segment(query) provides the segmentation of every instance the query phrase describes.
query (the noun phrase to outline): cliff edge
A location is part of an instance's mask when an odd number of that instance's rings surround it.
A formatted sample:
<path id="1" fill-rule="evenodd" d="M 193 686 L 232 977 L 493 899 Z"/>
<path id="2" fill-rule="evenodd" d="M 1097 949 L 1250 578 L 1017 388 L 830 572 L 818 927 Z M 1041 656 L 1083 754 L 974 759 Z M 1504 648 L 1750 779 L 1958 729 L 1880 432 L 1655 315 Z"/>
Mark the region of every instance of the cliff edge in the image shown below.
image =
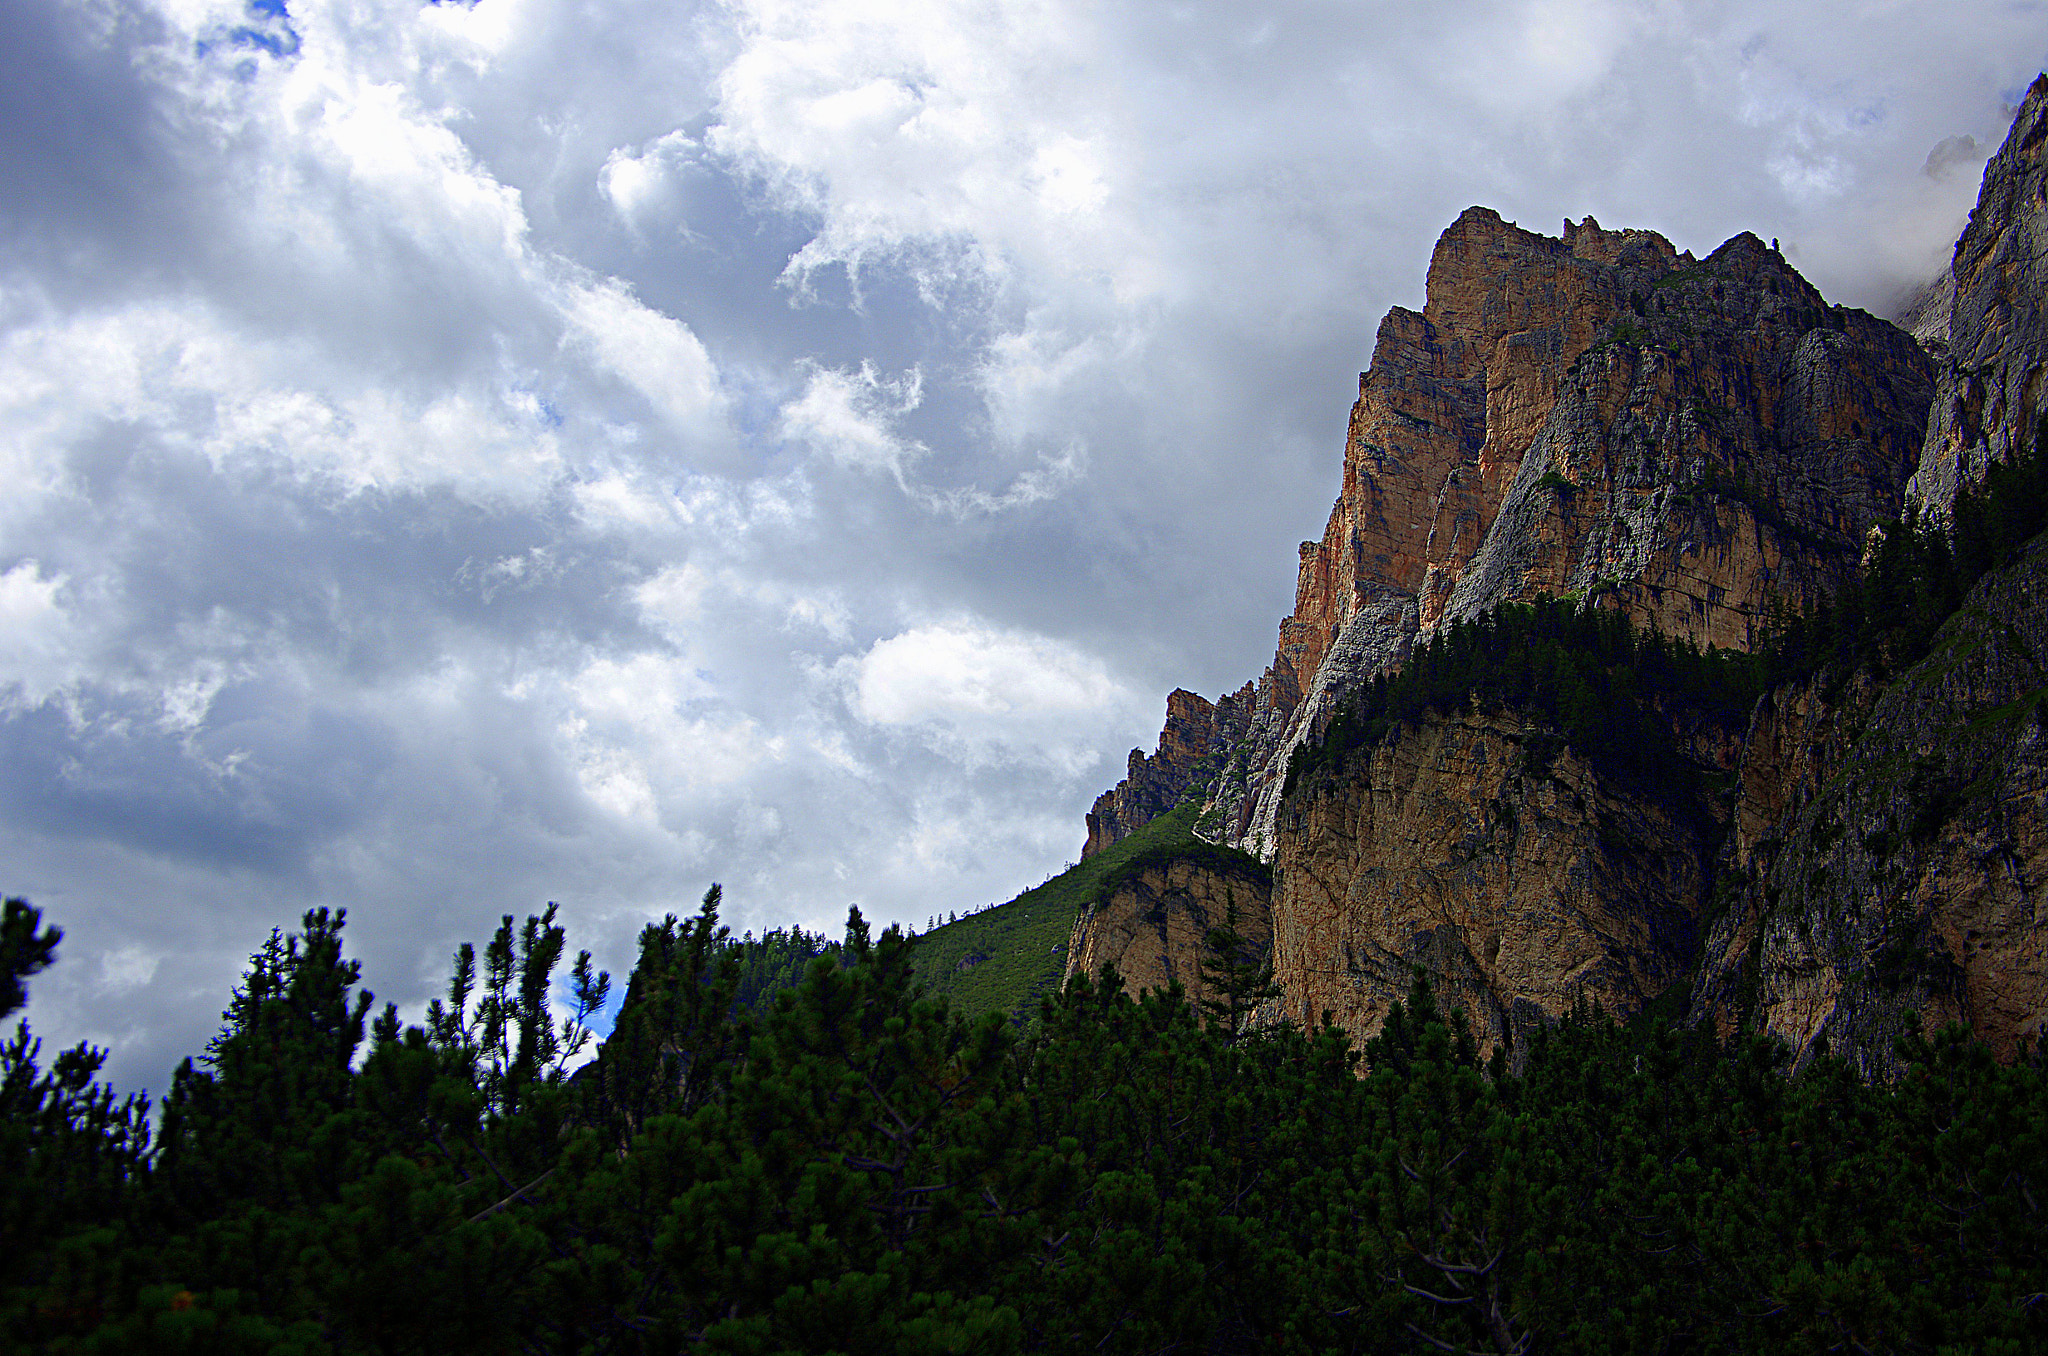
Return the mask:
<path id="1" fill-rule="evenodd" d="M 1915 334 L 1826 300 L 1771 247 L 1745 233 L 1698 260 L 1653 233 L 1570 223 L 1553 239 L 1470 208 L 1436 242 L 1423 310 L 1388 313 L 1349 419 L 1340 492 L 1321 538 L 1299 548 L 1296 601 L 1265 674 L 1217 703 L 1176 692 L 1157 754 L 1133 753 L 1129 777 L 1089 817 L 1091 851 L 1191 794 L 1204 798 L 1200 835 L 1272 863 L 1271 935 L 1281 1014 L 1313 1023 L 1326 1009 L 1362 1040 L 1419 966 L 1499 1045 L 1587 1000 L 1625 1014 L 1690 981 L 1691 1020 L 1779 1033 L 1803 1060 L 1830 1047 L 1872 1074 L 1888 1069 L 1892 1036 L 1912 1023 L 1959 1018 L 2008 1055 L 2048 1014 L 2048 922 L 2035 902 L 2048 860 L 2048 716 L 2048 547 L 2036 546 L 1982 578 L 1932 654 L 1893 674 L 1881 662 L 1771 690 L 1745 715 L 1688 724 L 1657 691 L 1629 695 L 1672 732 L 1672 778 L 1620 776 L 1561 728 L 1555 703 L 1455 702 L 1383 730 L 1371 747 L 1288 784 L 1366 687 L 1463 623 L 1547 595 L 1696 647 L 1754 650 L 1787 612 L 1816 606 L 1859 577 L 1880 523 L 1918 513 L 1946 520 L 1962 487 L 2028 448 L 2048 397 L 2042 263 L 2048 252 L 2048 76 L 2029 89 L 1942 283 L 1929 291 Z M 1191 964 L 1170 928 L 1156 938 L 1164 974 Z"/>

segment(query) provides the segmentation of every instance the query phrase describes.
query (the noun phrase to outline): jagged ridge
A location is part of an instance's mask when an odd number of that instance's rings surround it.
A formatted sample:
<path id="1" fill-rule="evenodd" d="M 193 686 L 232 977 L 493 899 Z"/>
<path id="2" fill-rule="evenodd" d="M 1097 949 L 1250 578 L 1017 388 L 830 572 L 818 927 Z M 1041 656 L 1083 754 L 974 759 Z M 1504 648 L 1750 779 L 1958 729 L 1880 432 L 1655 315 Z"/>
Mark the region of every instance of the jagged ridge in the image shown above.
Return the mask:
<path id="1" fill-rule="evenodd" d="M 2022 447 L 2040 407 L 2048 344 L 2033 242 L 2042 237 L 2048 77 L 2036 83 L 1996 158 L 1950 274 L 1916 325 L 1927 346 L 1877 318 L 1828 304 L 1761 240 L 1742 234 L 1699 261 L 1647 232 L 1605 232 L 1589 219 L 1553 241 L 1472 208 L 1443 234 L 1431 262 L 1427 305 L 1388 315 L 1351 419 L 1343 486 L 1322 540 L 1302 546 L 1295 607 L 1263 678 L 1209 710 L 1202 738 L 1171 741 L 1131 770 L 1181 793 L 1207 778 L 1206 834 L 1274 861 L 1274 957 L 1288 1013 L 1311 1020 L 1325 1007 L 1362 1037 L 1420 962 L 1500 1041 L 1588 996 L 1627 1012 L 1699 970 L 1694 1021 L 1755 1018 L 1808 1053 L 1829 1028 L 1874 1072 L 1914 1008 L 1965 1018 L 2003 1049 L 2041 1020 L 2048 947 L 2026 901 L 2043 806 L 2030 761 L 2038 692 L 1988 638 L 1949 649 L 1942 684 L 1901 688 L 1870 677 L 1770 695 L 1746 731 L 1702 731 L 1683 755 L 1719 782 L 1685 804 L 1641 796 L 1574 754 L 1531 760 L 1528 747 L 1557 738 L 1554 721 L 1500 707 L 1433 713 L 1296 802 L 1282 796 L 1289 755 L 1320 736 L 1346 696 L 1449 622 L 1548 592 L 1705 644 L 1754 648 L 1779 607 L 1812 605 L 1855 575 L 1871 526 L 1913 507 L 1946 513 L 1962 481 Z M 2031 576 L 1981 584 L 1975 599 L 2011 652 L 2034 657 Z M 1878 854 L 1909 825 L 1931 823 L 1913 853 Z M 1911 743 L 1919 780 L 1878 776 Z M 1141 799 L 1127 795 L 1102 833 L 1128 832 Z M 1839 856 L 1919 863 L 1914 881 Z M 1962 778 L 1961 757 L 2007 772 Z M 1956 805 L 1996 805 L 1996 815 L 1970 819 Z"/>

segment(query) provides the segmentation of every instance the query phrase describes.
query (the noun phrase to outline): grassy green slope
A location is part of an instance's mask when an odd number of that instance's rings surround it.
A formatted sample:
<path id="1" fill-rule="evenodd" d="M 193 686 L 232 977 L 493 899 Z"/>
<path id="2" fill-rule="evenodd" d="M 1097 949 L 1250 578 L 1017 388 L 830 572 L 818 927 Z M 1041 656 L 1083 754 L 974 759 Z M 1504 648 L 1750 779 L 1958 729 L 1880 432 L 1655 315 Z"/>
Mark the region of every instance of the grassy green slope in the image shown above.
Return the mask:
<path id="1" fill-rule="evenodd" d="M 1098 898 L 1128 862 L 1142 854 L 1199 843 L 1192 831 L 1198 807 L 1190 802 L 1153 821 L 1126 838 L 1013 899 L 920 935 L 912 958 L 918 975 L 932 993 L 950 995 L 958 1009 L 973 1012 L 997 1010 L 1020 1016 L 1032 1010 L 1040 994 L 1056 990 L 1064 972 L 1068 940 L 1081 908 Z"/>

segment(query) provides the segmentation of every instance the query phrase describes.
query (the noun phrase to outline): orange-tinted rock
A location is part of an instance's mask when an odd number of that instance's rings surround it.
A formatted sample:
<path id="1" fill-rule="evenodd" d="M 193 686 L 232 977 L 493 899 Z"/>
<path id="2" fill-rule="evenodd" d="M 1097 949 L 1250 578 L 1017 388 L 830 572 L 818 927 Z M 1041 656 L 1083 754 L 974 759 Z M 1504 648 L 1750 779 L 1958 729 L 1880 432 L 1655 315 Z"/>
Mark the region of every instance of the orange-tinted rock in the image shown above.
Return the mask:
<path id="1" fill-rule="evenodd" d="M 1135 748 L 1129 754 L 1126 779 L 1098 798 L 1087 817 L 1087 837 L 1081 854 L 1084 859 L 1123 838 L 1151 820 L 1173 809 L 1192 786 L 1212 772 L 1227 751 L 1243 739 L 1254 703 L 1253 688 L 1249 686 L 1212 704 L 1195 693 L 1178 689 L 1167 698 L 1167 717 L 1157 749 L 1150 756 Z"/>
<path id="2" fill-rule="evenodd" d="M 1481 551 L 1459 579 L 1445 610 L 1449 616 L 1473 616 L 1505 600 L 1598 592 L 1601 605 L 1622 608 L 1637 622 L 1705 645 L 1751 648 L 1776 599 L 1798 606 L 1828 595 L 1854 572 L 1868 527 L 1898 513 L 1924 428 L 1931 387 L 1928 358 L 1909 335 L 1864 313 L 1831 306 L 1760 240 L 1744 234 L 1697 266 L 1669 274 L 1575 364 L 1524 455 Z"/>
<path id="3" fill-rule="evenodd" d="M 1096 975 L 1105 963 L 1113 965 L 1133 995 L 1179 982 L 1194 1004 L 1212 996 L 1201 974 L 1207 933 L 1234 920 L 1235 929 L 1257 955 L 1270 951 L 1272 932 L 1268 875 L 1253 862 L 1225 865 L 1207 856 L 1171 858 L 1135 869 L 1098 904 L 1083 910 L 1076 922 L 1068 948 L 1067 975 Z"/>
<path id="4" fill-rule="evenodd" d="M 1286 1015 L 1312 1022 L 1326 1009 L 1362 1039 L 1422 964 L 1491 1044 L 1588 998 L 1623 1013 L 1695 973 L 1694 1020 L 1761 1025 L 1809 1057 L 1823 1039 L 1871 1073 L 1890 1067 L 1892 1037 L 1916 1021 L 1961 1018 L 2006 1055 L 2048 1017 L 2048 546 L 1982 584 L 1936 654 L 1897 680 L 1859 679 L 1773 693 L 1744 730 L 1689 731 L 1691 757 L 1714 775 L 1673 800 L 1614 785 L 1571 751 L 1531 766 L 1515 712 L 1429 717 L 1282 797 L 1289 757 L 1372 674 L 1400 664 L 1437 626 L 1541 593 L 1578 597 L 1697 643 L 1750 648 L 1775 604 L 1814 601 L 1852 576 L 1871 526 L 1914 500 L 1942 510 L 1964 478 L 2022 445 L 2048 398 L 2048 252 L 2048 78 L 2030 90 L 1942 286 L 1929 293 L 1913 335 L 1826 301 L 1761 240 L 1742 234 L 1699 261 L 1651 234 L 1571 224 L 1554 240 L 1469 209 L 1437 242 L 1422 311 L 1394 310 L 1384 320 L 1348 426 L 1341 490 L 1321 538 L 1300 548 L 1295 605 L 1265 676 L 1239 693 L 1229 739 L 1205 745 L 1214 773 L 1202 833 L 1273 860 L 1273 953 Z M 1110 949 L 1156 956 L 1160 976 L 1186 969 L 1186 929 L 1132 923 Z M 1171 807 L 1132 792 L 1124 816 Z"/>
<path id="5" fill-rule="evenodd" d="M 1286 761 L 1367 677 L 1404 661 L 1412 645 L 1449 620 L 1543 593 L 1586 596 L 1698 643 L 1748 648 L 1777 599 L 1796 606 L 1828 593 L 1852 571 L 1869 525 L 1897 513 L 1920 446 L 1931 391 L 1930 360 L 1909 335 L 1863 313 L 1830 306 L 1772 250 L 1745 234 L 1698 262 L 1653 233 L 1567 223 L 1563 240 L 1528 232 L 1474 207 L 1443 233 L 1431 260 L 1424 311 L 1393 310 L 1384 321 L 1349 424 L 1342 489 L 1320 541 L 1301 546 L 1295 605 L 1261 689 L 1274 715 L 1253 719 L 1211 796 L 1220 840 L 1271 855 Z"/>
<path id="6" fill-rule="evenodd" d="M 1695 804 L 1667 804 L 1615 786 L 1575 752 L 1532 758 L 1530 733 L 1511 712 L 1430 718 L 1390 739 L 1341 773 L 1313 775 L 1286 803 L 1274 867 L 1274 968 L 1286 1017 L 1310 1026 L 1326 1011 L 1359 1042 L 1377 1031 L 1393 1002 L 1406 999 L 1416 965 L 1428 971 L 1441 1007 L 1462 1007 L 1487 1050 L 1587 1000 L 1619 1015 L 1632 1012 L 1690 970 L 1711 863 L 1712 825 Z"/>

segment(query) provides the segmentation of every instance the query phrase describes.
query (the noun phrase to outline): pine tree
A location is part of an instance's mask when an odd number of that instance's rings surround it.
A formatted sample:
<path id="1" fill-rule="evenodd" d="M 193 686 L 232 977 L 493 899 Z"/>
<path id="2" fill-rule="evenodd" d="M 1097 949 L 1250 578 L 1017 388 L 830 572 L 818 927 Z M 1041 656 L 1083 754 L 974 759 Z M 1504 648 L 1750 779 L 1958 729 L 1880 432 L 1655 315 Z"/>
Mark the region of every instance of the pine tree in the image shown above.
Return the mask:
<path id="1" fill-rule="evenodd" d="M 83 1043 L 58 1054 L 46 1070 L 38 1066 L 42 1048 L 24 1020 L 0 1050 L 0 1347 L 31 1349 L 61 1336 L 100 1302 L 98 1278 L 91 1269 L 57 1264 L 60 1245 L 71 1239 L 74 1259 L 107 1251 L 123 1237 L 127 1214 L 146 1179 L 151 1136 L 146 1097 L 121 1098 L 95 1080 L 108 1052 Z M 53 963 L 62 930 L 42 925 L 42 914 L 23 900 L 9 898 L 0 910 L 0 1020 L 12 1015 L 26 1002 L 28 980 Z M 95 1236 L 97 1249 L 75 1246 L 85 1234 Z"/>
<path id="2" fill-rule="evenodd" d="M 1260 1004 L 1280 995 L 1267 949 L 1256 946 L 1239 932 L 1240 917 L 1235 886 L 1230 885 L 1227 893 L 1225 921 L 1205 934 L 1199 970 L 1206 993 L 1198 1007 L 1208 1020 L 1220 1027 L 1226 1043 L 1235 1044 L 1244 1036 L 1248 1022 Z"/>

